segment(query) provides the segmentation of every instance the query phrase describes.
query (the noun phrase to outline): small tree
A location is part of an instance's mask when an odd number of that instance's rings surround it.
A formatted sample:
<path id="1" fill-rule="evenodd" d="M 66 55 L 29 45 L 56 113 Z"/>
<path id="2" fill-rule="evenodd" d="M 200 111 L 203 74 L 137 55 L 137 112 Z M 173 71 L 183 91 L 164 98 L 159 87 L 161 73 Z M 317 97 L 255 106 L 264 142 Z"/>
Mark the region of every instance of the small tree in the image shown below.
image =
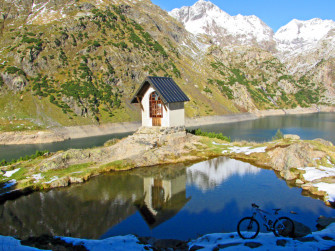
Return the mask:
<path id="1" fill-rule="evenodd" d="M 277 140 L 285 138 L 284 137 L 283 133 L 279 130 L 281 129 L 278 129 L 275 135 L 272 139 L 273 140 Z"/>

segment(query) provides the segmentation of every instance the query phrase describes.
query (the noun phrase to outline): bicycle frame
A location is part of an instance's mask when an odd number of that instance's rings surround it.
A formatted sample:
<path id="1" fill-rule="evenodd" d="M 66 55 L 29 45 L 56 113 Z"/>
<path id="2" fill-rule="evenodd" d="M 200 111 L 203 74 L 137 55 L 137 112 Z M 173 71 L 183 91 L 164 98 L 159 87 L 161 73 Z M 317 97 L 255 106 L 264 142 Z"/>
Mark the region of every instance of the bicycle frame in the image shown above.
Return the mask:
<path id="1" fill-rule="evenodd" d="M 276 237 L 283 236 L 287 237 L 290 236 L 294 236 L 294 222 L 289 218 L 285 216 L 277 216 L 280 209 L 273 209 L 275 213 L 270 213 L 266 211 L 259 208 L 259 206 L 253 203 L 252 205 L 253 211 L 252 216 L 242 218 L 239 222 L 237 226 L 237 231 L 240 237 L 244 239 L 251 239 L 255 238 L 258 234 L 260 230 L 260 226 L 258 220 L 257 222 L 256 216 L 259 215 L 258 219 L 259 218 L 268 231 L 272 231 Z"/>
<path id="2" fill-rule="evenodd" d="M 273 231 L 273 225 L 277 218 L 277 217 L 272 216 L 271 213 L 268 212 L 258 208 L 254 208 L 255 212 L 254 210 L 252 217 L 253 218 L 255 219 L 258 214 L 259 216 L 259 217 L 262 221 L 264 226 L 266 227 L 267 231 Z M 277 214 L 277 211 L 274 213 Z"/>

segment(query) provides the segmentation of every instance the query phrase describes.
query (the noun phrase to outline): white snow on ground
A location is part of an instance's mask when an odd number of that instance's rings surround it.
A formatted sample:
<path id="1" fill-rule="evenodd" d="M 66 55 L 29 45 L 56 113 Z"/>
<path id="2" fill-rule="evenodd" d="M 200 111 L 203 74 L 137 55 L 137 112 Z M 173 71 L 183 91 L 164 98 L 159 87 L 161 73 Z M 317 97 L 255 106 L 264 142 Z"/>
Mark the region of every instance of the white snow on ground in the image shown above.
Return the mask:
<path id="1" fill-rule="evenodd" d="M 228 151 L 238 153 L 243 153 L 247 155 L 250 155 L 252 153 L 258 153 L 265 152 L 265 151 L 267 147 L 263 147 L 253 148 L 252 150 L 251 146 L 243 147 L 234 146 L 229 148 L 228 149 L 223 151 L 222 153 L 227 153 Z"/>
<path id="2" fill-rule="evenodd" d="M 6 236 L 0 236 L 0 250 L 6 251 L 4 250 L 22 251 L 32 251 L 41 250 L 36 248 L 35 248 L 21 245 L 20 240 L 18 240 L 12 237 Z"/>
<path id="3" fill-rule="evenodd" d="M 129 235 L 125 236 L 118 236 L 105 239 L 101 240 L 93 240 L 79 239 L 67 237 L 61 237 L 61 240 L 62 239 L 68 243 L 71 243 L 75 245 L 80 245 L 78 244 L 84 245 L 87 249 L 91 251 L 110 250 L 116 251 L 133 250 L 148 250 L 144 244 L 138 244 L 139 240 L 133 235 Z"/>
<path id="4" fill-rule="evenodd" d="M 221 143 L 217 143 L 213 141 L 212 144 L 215 145 L 229 145 L 224 143 L 219 144 Z"/>
<path id="5" fill-rule="evenodd" d="M 206 251 L 206 250 L 211 251 L 221 247 L 224 250 L 251 250 L 246 244 L 251 242 L 263 244 L 258 247 L 252 249 L 254 250 L 306 250 L 326 250 L 335 245 L 334 240 L 326 240 L 321 237 L 330 237 L 335 240 L 335 222 L 326 229 L 318 232 L 315 232 L 305 237 L 314 237 L 315 241 L 302 242 L 298 240 L 289 238 L 280 237 L 278 238 L 274 237 L 273 233 L 260 233 L 255 239 L 249 240 L 244 240 L 239 237 L 237 233 L 223 233 L 211 234 L 203 236 L 193 241 L 189 242 L 189 247 L 195 246 L 200 246 L 205 248 L 199 250 Z M 278 246 L 277 243 L 278 240 L 284 240 L 283 243 L 286 242 L 284 246 Z"/>
<path id="6" fill-rule="evenodd" d="M 11 180 L 5 183 L 3 187 L 1 188 L 4 189 L 10 187 L 16 184 L 16 180 L 14 179 Z"/>
<path id="7" fill-rule="evenodd" d="M 16 168 L 18 169 L 15 169 L 11 171 L 5 171 L 7 172 L 3 175 L 6 177 L 10 177 L 15 173 L 20 170 L 20 168 Z"/>
<path id="8" fill-rule="evenodd" d="M 55 176 L 51 178 L 52 179 L 47 182 L 44 182 L 48 184 L 54 182 L 52 181 L 56 181 L 58 178 L 59 177 Z"/>
<path id="9" fill-rule="evenodd" d="M 307 181 L 311 181 L 316 180 L 322 178 L 328 177 L 335 176 L 335 168 L 330 168 L 322 166 L 317 167 L 309 167 L 297 168 L 305 171 L 305 174 L 303 174 L 304 179 Z"/>
<path id="10" fill-rule="evenodd" d="M 318 231 L 304 237 L 306 241 L 282 237 L 276 237 L 271 233 L 260 233 L 255 239 L 249 240 L 244 240 L 239 237 L 237 233 L 217 233 L 205 235 L 189 242 L 188 244 L 191 249 L 194 246 L 204 247 L 200 250 L 204 251 L 221 250 L 251 250 L 251 248 L 247 246 L 250 243 L 254 243 L 260 245 L 252 250 L 302 250 L 306 251 L 311 250 L 327 250 L 334 246 L 335 246 L 335 222 L 322 231 Z M 128 235 L 124 236 L 118 236 L 100 240 L 96 240 L 80 239 L 68 237 L 59 237 L 68 243 L 71 243 L 75 245 L 84 245 L 89 251 L 111 250 L 115 251 L 132 250 L 152 250 L 149 245 L 140 244 L 138 239 L 133 235 Z M 38 249 L 21 245 L 19 240 L 12 237 L 0 236 L 0 246 L 1 250 L 21 250 L 23 251 L 40 250 Z"/>
<path id="11" fill-rule="evenodd" d="M 43 178 L 41 173 L 36 174 L 32 175 L 32 179 L 33 177 L 35 179 L 34 183 L 36 183 Z"/>
<path id="12" fill-rule="evenodd" d="M 313 185 L 318 188 L 319 191 L 323 191 L 327 193 L 328 195 L 328 199 L 331 201 L 335 201 L 335 184 L 332 184 L 321 182 L 320 183 Z"/>

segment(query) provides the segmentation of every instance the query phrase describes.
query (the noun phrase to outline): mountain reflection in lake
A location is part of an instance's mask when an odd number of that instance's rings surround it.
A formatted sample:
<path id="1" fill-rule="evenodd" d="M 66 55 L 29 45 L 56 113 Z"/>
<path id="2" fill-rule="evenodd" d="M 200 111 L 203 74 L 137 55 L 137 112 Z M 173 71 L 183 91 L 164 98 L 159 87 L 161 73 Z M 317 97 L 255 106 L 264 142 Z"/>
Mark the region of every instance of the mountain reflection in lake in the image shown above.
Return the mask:
<path id="1" fill-rule="evenodd" d="M 323 202 L 301 195 L 301 189 L 295 188 L 289 188 L 283 180 L 278 179 L 273 171 L 260 169 L 249 164 L 227 158 L 222 157 L 194 164 L 187 167 L 182 164 L 170 166 L 162 166 L 136 169 L 128 172 L 116 173 L 98 177 L 84 184 L 73 186 L 67 188 L 35 193 L 0 205 L 0 235 L 15 235 L 21 238 L 45 234 L 86 238 L 105 238 L 116 235 L 133 234 L 163 238 L 187 239 L 196 237 L 200 234 L 216 232 L 229 232 L 236 231 L 237 222 L 244 216 L 250 214 L 250 205 L 254 202 L 259 204 L 266 210 L 277 207 L 286 212 L 293 210 L 298 214 L 289 216 L 315 229 L 315 220 L 319 215 L 334 216 L 334 210 L 325 206 Z"/>

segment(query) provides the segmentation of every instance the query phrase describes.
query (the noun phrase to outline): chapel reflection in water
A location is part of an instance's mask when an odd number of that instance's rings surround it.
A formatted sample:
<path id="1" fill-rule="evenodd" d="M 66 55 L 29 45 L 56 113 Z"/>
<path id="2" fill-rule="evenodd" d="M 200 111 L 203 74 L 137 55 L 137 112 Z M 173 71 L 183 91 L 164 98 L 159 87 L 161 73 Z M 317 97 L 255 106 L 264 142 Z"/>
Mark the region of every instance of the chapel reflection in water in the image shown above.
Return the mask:
<path id="1" fill-rule="evenodd" d="M 61 189 L 55 189 L 48 192 L 37 192 L 11 201 L 7 201 L 0 205 L 0 235 L 14 235 L 23 239 L 31 236 L 50 235 L 97 239 L 113 227 L 134 214 L 139 210 L 149 225 L 153 227 L 175 215 L 187 203 L 186 194 L 186 168 L 182 165 L 174 167 L 163 166 L 135 170 L 128 172 L 106 175 L 95 178 L 86 183 Z"/>
<path id="2" fill-rule="evenodd" d="M 143 197 L 136 201 L 135 204 L 141 215 L 151 229 L 152 229 L 176 215 L 187 203 L 191 198 L 186 196 L 186 171 L 184 168 L 183 172 L 171 177 L 167 176 L 166 178 L 145 177 L 143 181 L 144 193 Z"/>

